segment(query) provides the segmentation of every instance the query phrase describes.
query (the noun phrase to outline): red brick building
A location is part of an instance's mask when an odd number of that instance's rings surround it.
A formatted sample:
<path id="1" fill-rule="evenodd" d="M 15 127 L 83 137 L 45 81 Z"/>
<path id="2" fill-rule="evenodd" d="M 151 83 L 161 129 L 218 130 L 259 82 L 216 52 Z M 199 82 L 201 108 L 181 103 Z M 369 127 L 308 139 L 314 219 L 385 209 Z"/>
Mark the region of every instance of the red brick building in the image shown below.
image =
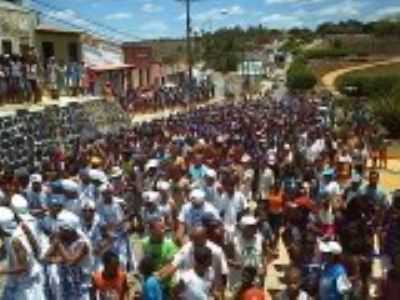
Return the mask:
<path id="1" fill-rule="evenodd" d="M 122 45 L 123 52 L 124 56 L 124 63 L 131 65 L 135 65 L 136 69 L 133 78 L 133 87 L 139 87 L 148 88 L 161 85 L 164 81 L 164 76 L 163 71 L 162 64 L 154 59 L 153 53 L 153 49 L 149 46 L 145 46 L 135 43 L 127 42 Z"/>

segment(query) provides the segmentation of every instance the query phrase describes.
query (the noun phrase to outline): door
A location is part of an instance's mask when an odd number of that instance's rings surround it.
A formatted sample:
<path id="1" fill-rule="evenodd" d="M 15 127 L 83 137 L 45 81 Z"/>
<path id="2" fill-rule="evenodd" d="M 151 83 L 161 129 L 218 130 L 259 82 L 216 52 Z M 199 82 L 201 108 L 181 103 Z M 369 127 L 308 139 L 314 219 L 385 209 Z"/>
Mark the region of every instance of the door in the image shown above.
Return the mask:
<path id="1" fill-rule="evenodd" d="M 44 64 L 47 65 L 47 62 L 48 64 L 50 58 L 55 56 L 54 45 L 54 43 L 52 42 L 43 42 L 42 45 L 42 49 Z"/>
<path id="2" fill-rule="evenodd" d="M 7 54 L 11 55 L 12 53 L 12 42 L 9 40 L 2 40 L 2 52 L 3 54 Z"/>

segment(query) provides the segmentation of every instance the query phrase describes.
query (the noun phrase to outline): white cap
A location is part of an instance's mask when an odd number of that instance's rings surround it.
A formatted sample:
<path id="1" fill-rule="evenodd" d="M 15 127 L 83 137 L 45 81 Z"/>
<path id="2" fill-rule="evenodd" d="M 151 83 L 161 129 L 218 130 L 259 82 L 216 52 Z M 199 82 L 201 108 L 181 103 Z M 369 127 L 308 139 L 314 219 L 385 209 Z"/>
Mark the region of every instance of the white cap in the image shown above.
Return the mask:
<path id="1" fill-rule="evenodd" d="M 243 163 L 247 163 L 251 161 L 251 159 L 250 155 L 246 154 L 244 154 L 241 158 L 241 162 Z"/>
<path id="2" fill-rule="evenodd" d="M 6 232 L 10 234 L 17 228 L 17 224 L 15 220 L 15 216 L 13 211 L 9 208 L 5 207 L 0 207 L 0 228 L 1 228 Z"/>
<path id="3" fill-rule="evenodd" d="M 28 213 L 28 203 L 26 199 L 21 195 L 20 194 L 16 194 L 12 196 L 10 206 L 12 210 L 19 214 L 24 214 Z"/>
<path id="4" fill-rule="evenodd" d="M 144 201 L 148 203 L 158 203 L 160 199 L 160 193 L 156 191 L 148 191 L 144 192 L 142 196 L 143 196 Z"/>
<path id="5" fill-rule="evenodd" d="M 88 209 L 95 210 L 96 208 L 96 204 L 94 200 L 86 198 L 86 199 L 84 198 L 80 200 L 83 202 L 82 208 L 84 209 Z"/>
<path id="6" fill-rule="evenodd" d="M 113 190 L 113 186 L 109 183 L 105 183 L 103 184 L 99 187 L 99 191 L 102 193 L 107 192 L 107 191 L 112 192 Z"/>
<path id="7" fill-rule="evenodd" d="M 30 177 L 30 182 L 33 183 L 42 183 L 43 181 L 43 179 L 41 175 L 39 174 L 32 174 Z"/>
<path id="8" fill-rule="evenodd" d="M 80 227 L 80 221 L 79 217 L 75 214 L 69 211 L 65 210 L 63 210 L 57 217 L 57 224 L 59 228 L 70 230 L 78 230 Z"/>
<path id="9" fill-rule="evenodd" d="M 73 192 L 77 193 L 79 190 L 79 184 L 76 182 L 70 179 L 65 179 L 61 181 L 61 184 L 64 191 L 69 192 Z"/>
<path id="10" fill-rule="evenodd" d="M 98 182 L 104 183 L 108 182 L 107 176 L 103 171 L 94 169 L 90 169 L 88 173 L 89 176 L 91 180 L 96 181 L 100 181 Z"/>
<path id="11" fill-rule="evenodd" d="M 217 172 L 213 169 L 207 168 L 206 171 L 206 175 L 207 177 L 216 179 L 217 177 Z"/>
<path id="12" fill-rule="evenodd" d="M 113 178 L 117 178 L 122 176 L 123 175 L 123 171 L 119 166 L 115 166 L 111 168 L 110 177 Z"/>
<path id="13" fill-rule="evenodd" d="M 204 191 L 201 189 L 195 189 L 191 191 L 190 196 L 190 200 L 195 203 L 199 204 L 204 202 L 205 200 L 206 195 Z"/>
<path id="14" fill-rule="evenodd" d="M 151 159 L 146 163 L 145 168 L 146 171 L 150 169 L 151 168 L 158 168 L 160 164 L 159 160 L 155 159 Z"/>
<path id="15" fill-rule="evenodd" d="M 290 150 L 291 148 L 289 144 L 287 143 L 285 143 L 283 147 L 285 151 L 286 150 Z"/>
<path id="16" fill-rule="evenodd" d="M 326 242 L 320 241 L 319 244 L 319 249 L 321 253 L 330 253 L 336 255 L 338 255 L 342 253 L 342 247 L 338 242 L 334 241 L 330 241 Z"/>
<path id="17" fill-rule="evenodd" d="M 164 181 L 159 181 L 157 184 L 157 189 L 161 191 L 168 191 L 170 188 L 170 183 L 166 181 L 162 180 Z"/>
<path id="18" fill-rule="evenodd" d="M 241 218 L 240 223 L 243 226 L 252 226 L 257 224 L 257 221 L 255 217 L 251 215 L 246 215 Z"/>

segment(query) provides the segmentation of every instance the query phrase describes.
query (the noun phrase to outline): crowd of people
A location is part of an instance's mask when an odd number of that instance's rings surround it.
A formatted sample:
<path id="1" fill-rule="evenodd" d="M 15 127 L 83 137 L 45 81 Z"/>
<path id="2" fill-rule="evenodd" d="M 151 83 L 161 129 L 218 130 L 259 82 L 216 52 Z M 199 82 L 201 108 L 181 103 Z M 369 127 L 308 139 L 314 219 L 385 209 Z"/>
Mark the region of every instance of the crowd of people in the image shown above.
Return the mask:
<path id="1" fill-rule="evenodd" d="M 128 91 L 126 97 L 121 97 L 121 105 L 128 113 L 148 113 L 172 108 L 185 107 L 191 103 L 197 104 L 208 100 L 215 97 L 215 95 L 213 86 L 207 81 L 201 81 L 201 82 L 193 84 L 189 92 L 188 88 L 185 84 L 177 85 L 173 84 L 165 85 L 155 89 L 146 90 L 138 89 L 132 89 Z"/>
<path id="2" fill-rule="evenodd" d="M 0 105 L 5 104 L 16 104 L 26 102 L 32 102 L 36 103 L 40 101 L 41 93 L 39 86 L 39 66 L 33 54 L 26 57 L 15 55 L 11 55 L 5 54 L 0 56 Z"/>
<path id="3" fill-rule="evenodd" d="M 400 193 L 387 194 L 379 182 L 379 171 L 367 167 L 373 151 L 371 145 L 374 135 L 355 135 L 351 129 L 342 136 L 336 134 L 334 121 L 320 114 L 319 103 L 300 97 L 278 102 L 252 102 L 209 106 L 138 125 L 114 135 L 103 136 L 81 144 L 70 153 L 59 152 L 48 164 L 32 169 L 9 170 L 1 176 L 0 234 L 8 264 L 0 269 L 0 275 L 7 275 L 2 299 L 122 299 L 180 299 L 184 300 L 225 299 L 256 300 L 266 299 L 295 300 L 318 299 L 322 300 L 367 299 L 399 300 L 400 294 Z M 266 290 L 263 285 L 268 278 L 268 267 L 280 256 L 278 245 L 283 242 L 289 254 L 291 264 L 285 268 L 283 291 Z"/>

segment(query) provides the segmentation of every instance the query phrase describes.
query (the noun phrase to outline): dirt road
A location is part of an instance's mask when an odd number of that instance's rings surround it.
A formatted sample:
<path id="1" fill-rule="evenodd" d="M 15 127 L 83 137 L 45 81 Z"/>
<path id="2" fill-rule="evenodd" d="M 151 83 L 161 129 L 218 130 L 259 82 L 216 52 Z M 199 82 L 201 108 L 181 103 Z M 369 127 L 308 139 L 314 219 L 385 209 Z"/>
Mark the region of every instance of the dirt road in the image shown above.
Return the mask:
<path id="1" fill-rule="evenodd" d="M 389 60 L 382 61 L 378 62 L 370 63 L 363 64 L 356 66 L 340 69 L 330 72 L 323 76 L 321 81 L 325 87 L 326 88 L 334 94 L 338 95 L 339 93 L 336 88 L 335 85 L 335 81 L 341 76 L 348 73 L 353 71 L 362 70 L 374 67 L 379 66 L 389 65 L 395 63 L 400 63 L 400 57 L 396 57 Z"/>

